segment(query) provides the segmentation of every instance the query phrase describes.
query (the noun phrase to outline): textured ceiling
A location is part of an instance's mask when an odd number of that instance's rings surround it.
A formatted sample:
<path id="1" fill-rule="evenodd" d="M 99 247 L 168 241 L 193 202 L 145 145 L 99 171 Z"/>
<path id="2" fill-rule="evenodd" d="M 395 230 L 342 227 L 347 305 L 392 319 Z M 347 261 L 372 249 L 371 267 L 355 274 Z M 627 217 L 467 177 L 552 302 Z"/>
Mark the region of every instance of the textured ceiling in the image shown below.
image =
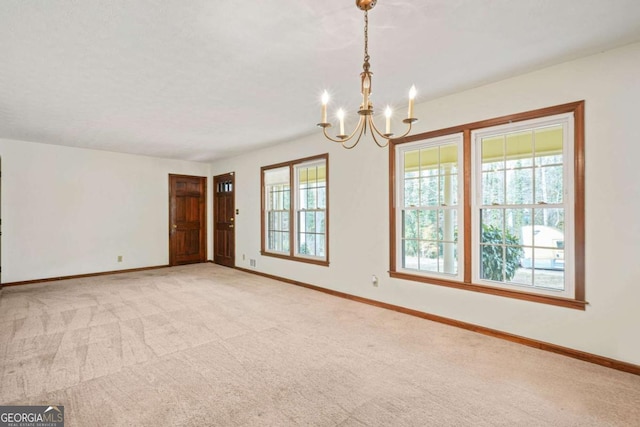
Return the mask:
<path id="1" fill-rule="evenodd" d="M 320 92 L 327 87 L 335 101 L 352 110 L 357 108 L 363 45 L 363 15 L 351 0 L 280 0 L 276 1 L 202 0 L 181 1 L 155 0 L 1 0 L 0 5 L 0 138 L 48 143 L 187 160 L 209 161 L 317 132 Z M 640 0 L 381 0 L 370 14 L 370 49 L 376 105 L 404 106 L 408 87 L 414 82 L 418 90 L 418 102 L 640 40 Z"/>

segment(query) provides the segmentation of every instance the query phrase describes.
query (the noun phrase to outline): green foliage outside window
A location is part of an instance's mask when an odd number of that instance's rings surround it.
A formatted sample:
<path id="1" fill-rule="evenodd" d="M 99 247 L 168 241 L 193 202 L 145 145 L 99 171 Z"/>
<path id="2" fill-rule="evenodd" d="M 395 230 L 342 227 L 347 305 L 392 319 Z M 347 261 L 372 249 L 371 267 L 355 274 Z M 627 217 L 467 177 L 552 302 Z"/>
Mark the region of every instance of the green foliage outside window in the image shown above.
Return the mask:
<path id="1" fill-rule="evenodd" d="M 523 255 L 523 250 L 520 244 L 519 239 L 508 232 L 503 233 L 501 229 L 495 226 L 484 224 L 482 231 L 482 240 L 484 244 L 482 246 L 482 276 L 484 279 L 502 282 L 511 280 L 514 276 L 520 264 L 520 260 Z"/>

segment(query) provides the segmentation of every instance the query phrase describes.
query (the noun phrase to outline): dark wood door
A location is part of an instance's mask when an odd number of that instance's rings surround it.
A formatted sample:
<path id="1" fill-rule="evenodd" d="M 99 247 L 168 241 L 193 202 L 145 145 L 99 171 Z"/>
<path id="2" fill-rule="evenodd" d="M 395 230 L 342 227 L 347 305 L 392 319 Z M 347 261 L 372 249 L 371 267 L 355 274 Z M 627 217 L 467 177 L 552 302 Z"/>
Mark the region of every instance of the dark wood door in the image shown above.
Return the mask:
<path id="1" fill-rule="evenodd" d="M 202 262 L 206 262 L 206 241 L 207 237 L 206 226 L 206 177 L 178 175 L 169 174 L 169 180 L 170 192 L 169 197 L 170 201 L 169 228 L 169 265 L 175 265 Z"/>
<path id="2" fill-rule="evenodd" d="M 234 189 L 234 172 L 214 177 L 214 262 L 223 265 L 231 267 L 235 266 L 235 212 Z"/>

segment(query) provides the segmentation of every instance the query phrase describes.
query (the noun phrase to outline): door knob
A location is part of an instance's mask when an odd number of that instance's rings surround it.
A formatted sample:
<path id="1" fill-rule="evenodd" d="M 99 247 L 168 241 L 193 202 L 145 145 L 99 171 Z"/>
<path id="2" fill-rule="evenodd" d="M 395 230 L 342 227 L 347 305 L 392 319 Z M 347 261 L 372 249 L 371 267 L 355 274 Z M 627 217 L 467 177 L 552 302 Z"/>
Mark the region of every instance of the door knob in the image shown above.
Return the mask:
<path id="1" fill-rule="evenodd" d="M 232 217 L 231 216 L 230 221 L 234 221 L 234 218 Z"/>
<path id="2" fill-rule="evenodd" d="M 174 224 L 173 223 L 172 228 L 176 229 L 178 227 L 176 226 L 178 225 Z"/>

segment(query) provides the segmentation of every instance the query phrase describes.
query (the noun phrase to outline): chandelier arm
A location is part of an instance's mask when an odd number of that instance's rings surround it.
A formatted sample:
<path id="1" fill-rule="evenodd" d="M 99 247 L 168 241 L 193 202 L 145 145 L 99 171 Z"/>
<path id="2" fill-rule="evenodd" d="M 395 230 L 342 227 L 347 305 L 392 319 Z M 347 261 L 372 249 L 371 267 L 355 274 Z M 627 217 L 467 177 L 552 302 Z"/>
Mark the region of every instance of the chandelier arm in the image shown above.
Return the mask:
<path id="1" fill-rule="evenodd" d="M 359 128 L 359 133 L 357 138 L 354 144 L 350 146 L 348 146 L 343 143 L 348 141 L 352 138 L 355 133 L 355 131 L 354 130 L 354 134 L 350 137 L 342 142 L 342 147 L 348 149 L 353 149 L 359 142 L 364 132 L 366 126 L 366 122 L 364 122 L 364 116 L 361 116 L 358 126 L 356 129 L 356 132 Z"/>
<path id="2" fill-rule="evenodd" d="M 359 128 L 363 125 L 362 124 L 364 116 L 360 116 L 359 122 L 353 132 L 348 136 L 344 138 L 333 138 L 328 135 L 327 130 L 326 130 L 328 126 L 327 127 L 323 127 L 323 132 L 326 138 L 334 142 L 340 143 L 344 145 L 343 143 L 348 141 L 352 139 L 356 133 L 360 130 L 360 134 L 362 134 L 362 129 Z"/>
<path id="3" fill-rule="evenodd" d="M 342 143 L 343 141 L 339 139 L 335 139 L 330 136 L 327 132 L 326 128 L 327 127 L 323 128 L 323 132 L 325 137 L 330 140 L 337 143 Z"/>
<path id="4" fill-rule="evenodd" d="M 379 131 L 375 125 L 372 114 L 368 118 L 369 123 L 372 130 L 371 134 L 372 138 L 378 147 L 383 148 L 387 146 L 390 138 L 385 136 Z M 377 137 L 376 139 L 376 134 L 386 140 L 383 144 L 379 143 Z"/>
<path id="5" fill-rule="evenodd" d="M 401 135 L 397 136 L 394 136 L 394 139 L 401 138 L 402 138 L 406 136 L 411 132 L 412 128 L 412 123 L 417 120 L 415 119 L 411 119 L 413 120 L 408 120 L 404 122 L 407 123 L 408 127 L 405 133 Z"/>

